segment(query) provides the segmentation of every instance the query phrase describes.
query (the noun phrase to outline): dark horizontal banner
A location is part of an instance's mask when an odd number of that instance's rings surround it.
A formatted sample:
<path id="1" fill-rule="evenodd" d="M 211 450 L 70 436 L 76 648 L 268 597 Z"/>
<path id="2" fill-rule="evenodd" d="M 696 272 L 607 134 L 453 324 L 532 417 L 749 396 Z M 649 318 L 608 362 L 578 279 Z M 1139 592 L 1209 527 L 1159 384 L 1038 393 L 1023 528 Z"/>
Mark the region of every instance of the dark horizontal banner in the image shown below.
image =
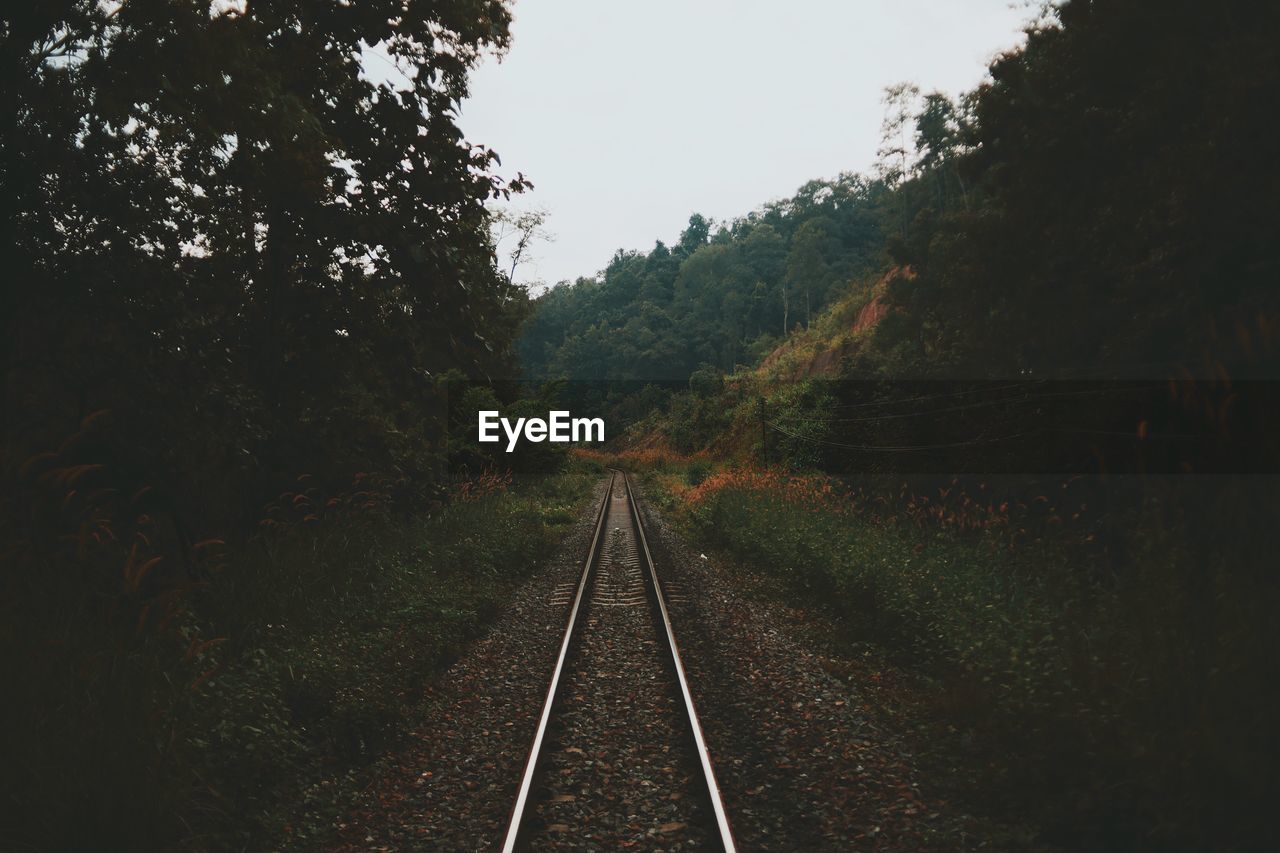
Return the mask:
<path id="1" fill-rule="evenodd" d="M 761 384 L 711 378 L 691 382 L 511 382 L 492 387 L 460 384 L 450 388 L 451 450 L 520 469 L 545 463 L 548 454 L 572 446 L 623 449 L 643 437 L 645 446 L 682 456 L 699 452 L 713 459 L 750 456 L 765 463 L 815 467 L 834 473 L 1022 473 L 1280 474 L 1280 382 L 1015 380 L 981 382 L 810 380 Z M 603 429 L 604 441 L 584 428 L 561 443 L 549 438 L 531 442 L 522 432 L 514 444 L 500 427 L 501 442 L 478 441 L 479 411 L 498 411 L 513 427 L 520 419 L 547 420 L 558 411 L 571 423 L 590 421 Z"/>
<path id="2" fill-rule="evenodd" d="M 1274 473 L 1280 470 L 1276 432 L 1271 428 L 1280 413 L 1280 382 L 1235 383 L 1131 381 L 1007 381 L 1003 382 L 824 382 L 805 390 L 800 405 L 763 405 L 765 457 L 809 454 L 824 469 L 843 472 L 1070 473 Z"/>

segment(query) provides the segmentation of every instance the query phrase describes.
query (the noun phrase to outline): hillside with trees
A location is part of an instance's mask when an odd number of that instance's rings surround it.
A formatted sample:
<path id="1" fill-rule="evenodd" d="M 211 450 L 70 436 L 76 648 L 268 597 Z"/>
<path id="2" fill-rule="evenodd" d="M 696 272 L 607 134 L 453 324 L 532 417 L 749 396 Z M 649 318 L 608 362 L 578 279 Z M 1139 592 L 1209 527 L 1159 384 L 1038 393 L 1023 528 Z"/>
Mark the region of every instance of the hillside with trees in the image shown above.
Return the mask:
<path id="1" fill-rule="evenodd" d="M 646 470 L 667 508 L 723 564 L 740 566 L 745 582 L 780 608 L 794 608 L 859 689 L 893 705 L 903 697 L 858 678 L 875 653 L 911 663 L 925 684 L 907 716 L 968 808 L 1030 817 L 1040 829 L 1013 849 L 1269 849 L 1277 834 L 1265 813 L 1274 788 L 1275 728 L 1264 708 L 1277 708 L 1274 613 L 1280 602 L 1269 533 L 1279 512 L 1276 375 L 1280 375 L 1280 232 L 1274 200 L 1280 190 L 1280 148 L 1263 105 L 1280 86 L 1280 9 L 1149 0 L 1066 0 L 1030 28 L 1025 46 L 996 58 L 984 83 L 956 100 L 903 83 L 886 89 L 882 149 L 871 179 L 841 178 L 863 188 L 856 232 L 830 227 L 841 207 L 771 228 L 783 241 L 775 267 L 738 266 L 761 212 L 736 220 L 681 261 L 676 280 L 707 282 L 670 312 L 644 305 L 669 325 L 642 330 L 607 309 L 624 255 L 602 275 L 540 296 L 520 347 L 527 368 L 544 375 L 595 377 L 598 363 L 636 366 L 651 342 L 663 345 L 665 376 L 681 380 L 627 431 L 606 460 Z M 739 320 L 757 278 L 777 282 L 767 302 L 773 326 Z M 718 348 L 691 352 L 704 342 L 715 317 Z"/>
<path id="2" fill-rule="evenodd" d="M 603 268 L 534 296 L 515 282 L 549 216 L 508 206 L 533 184 L 461 130 L 459 114 L 478 64 L 510 48 L 513 0 L 64 0 L 10 5 L 0 16 L 0 749 L 0 848 L 19 850 L 283 850 L 429 846 L 436 821 L 462 831 L 478 797 L 508 808 L 493 730 L 515 735 L 538 714 L 507 702 L 503 667 L 540 684 L 539 662 L 473 660 L 452 686 L 467 711 L 442 713 L 436 689 L 518 598 L 555 623 L 551 562 L 577 576 L 576 537 L 609 518 L 602 464 L 633 470 L 646 515 L 695 570 L 770 612 L 785 629 L 753 632 L 726 616 L 727 649 L 807 649 L 806 690 L 859 735 L 840 745 L 782 696 L 769 729 L 858 771 L 813 777 L 780 740 L 734 771 L 750 800 L 792 810 L 787 790 L 824 798 L 823 778 L 881 791 L 911 834 L 878 819 L 848 828 L 847 842 L 888 850 L 899 839 L 1035 850 L 1276 850 L 1280 589 L 1274 565 L 1280 463 L 1280 139 L 1271 125 L 1280 79 L 1280 4 L 1181 0 L 1064 0 L 1042 4 L 1022 46 L 995 57 L 980 85 L 957 96 L 905 81 L 885 88 L 877 159 L 720 222 L 696 213 L 644 252 L 619 249 Z M 515 453 L 474 440 L 477 409 L 538 418 L 562 408 L 608 420 L 608 447 L 575 449 L 530 437 Z M 903 773 L 862 776 L 862 731 L 902 762 Z M 585 169 L 584 143 L 549 118 L 535 127 Z M 845 80 L 796 79 L 839 110 Z M 681 596 L 717 609 L 728 598 L 689 582 Z M 953 835 L 936 835 L 928 802 L 945 802 Z M 789 690 L 751 671 L 732 690 Z M 655 752 L 646 782 L 682 775 Z M 462 775 L 432 775 L 415 760 L 429 754 Z M 448 791 L 428 816 L 417 791 Z M 853 794 L 822 810 L 843 819 Z M 577 40 L 577 20 L 552 28 Z"/>
<path id="3" fill-rule="evenodd" d="M 558 286 L 539 298 L 519 344 L 522 364 L 528 377 L 684 380 L 703 364 L 725 373 L 755 363 L 839 296 L 892 265 L 909 266 L 917 275 L 896 280 L 889 301 L 896 309 L 857 362 L 856 375 L 987 377 L 1074 375 L 1160 376 L 1177 367 L 1196 367 L 1210 354 L 1243 368 L 1249 345 L 1278 306 L 1273 277 L 1279 263 L 1270 207 L 1276 192 L 1275 143 L 1260 105 L 1277 84 L 1273 9 L 1217 15 L 1198 3 L 1068 2 L 1031 29 L 1026 46 L 994 60 L 988 81 L 957 100 L 904 83 L 886 88 L 882 146 L 870 174 L 811 181 L 793 196 L 714 227 L 696 214 L 672 248 L 660 242 L 647 255 L 619 251 L 601 273 Z M 1201 56 L 1203 66 L 1178 59 Z"/>
<path id="4" fill-rule="evenodd" d="M 1161 376 L 1176 367 L 1221 360 L 1235 374 L 1274 375 L 1275 364 L 1253 346 L 1280 306 L 1275 281 L 1280 249 L 1274 238 L 1277 145 L 1258 106 L 1280 82 L 1274 39 L 1279 15 L 1274 7 L 1228 5 L 1219 13 L 1200 3 L 1110 2 L 1061 3 L 1051 24 L 1030 31 L 1027 46 L 992 63 L 991 80 L 966 97 L 963 115 L 952 118 L 930 100 L 915 118 L 920 149 L 914 177 L 900 196 L 904 224 L 891 249 L 896 262 L 912 265 L 919 277 L 894 289 L 897 319 L 877 340 L 894 364 L 935 375 L 1052 375 L 1084 368 L 1131 376 Z"/>
<path id="5" fill-rule="evenodd" d="M 860 276 L 882 265 L 883 245 L 880 209 L 886 193 L 886 184 L 851 174 L 808 183 L 791 198 L 769 204 L 736 220 L 716 225 L 695 213 L 671 248 L 659 240 L 648 254 L 618 251 L 601 273 L 557 286 L 536 300 L 536 308 L 520 338 L 519 353 L 526 377 L 539 379 L 684 380 L 704 364 L 722 373 L 755 360 L 797 327 L 805 327 L 848 279 Z"/>

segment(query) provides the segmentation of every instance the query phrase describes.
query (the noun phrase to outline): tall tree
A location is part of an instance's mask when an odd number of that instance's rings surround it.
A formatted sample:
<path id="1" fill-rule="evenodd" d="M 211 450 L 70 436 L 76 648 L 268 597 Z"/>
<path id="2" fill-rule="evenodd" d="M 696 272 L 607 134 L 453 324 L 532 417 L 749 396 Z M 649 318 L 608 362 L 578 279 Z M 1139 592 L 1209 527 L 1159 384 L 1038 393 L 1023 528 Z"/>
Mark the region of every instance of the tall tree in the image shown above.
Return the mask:
<path id="1" fill-rule="evenodd" d="M 788 291 L 797 289 L 803 293 L 806 329 L 810 323 L 814 305 L 824 297 L 834 275 L 832 259 L 837 249 L 834 239 L 830 220 L 822 217 L 806 221 L 796 233 L 787 260 L 786 287 Z"/>
<path id="2" fill-rule="evenodd" d="M 899 189 L 910 175 L 915 155 L 914 143 L 911 133 L 911 124 L 920 92 L 918 86 L 908 81 L 886 87 L 882 101 L 885 111 L 881 127 L 881 141 L 877 153 L 878 159 L 876 168 L 881 180 L 891 189 Z M 900 192 L 895 195 L 899 210 L 898 222 L 901 239 L 905 241 L 908 237 L 909 207 L 907 193 Z"/>
<path id="3" fill-rule="evenodd" d="M 548 211 L 542 208 L 519 210 L 508 206 L 492 209 L 491 218 L 495 251 L 506 256 L 505 272 L 508 284 L 514 284 L 516 271 L 520 265 L 532 259 L 532 250 L 537 243 L 555 239 L 546 227 Z"/>
<path id="4" fill-rule="evenodd" d="M 919 155 L 916 167 L 917 173 L 929 175 L 934 186 L 936 203 L 940 210 L 948 206 L 948 183 L 954 180 L 967 207 L 967 193 L 956 166 L 959 152 L 962 129 L 955 105 L 945 93 L 933 92 L 926 95 L 919 113 L 915 118 L 915 145 Z"/>
<path id="5" fill-rule="evenodd" d="M 493 175 L 494 153 L 465 142 L 455 122 L 470 68 L 484 51 L 505 49 L 510 15 L 503 2 L 432 3 L 419 0 L 372 0 L 358 4 L 196 2 L 184 0 L 113 4 L 78 0 L 7 9 L 0 46 L 0 89 L 7 101 L 0 180 L 5 261 L 3 374 L 10 401 L 51 432 L 66 431 L 89 409 L 113 408 L 150 460 L 223 481 L 227 471 L 323 468 L 346 456 L 355 464 L 404 462 L 425 444 L 409 437 L 428 413 L 430 377 L 452 367 L 481 376 L 507 364 L 522 297 L 495 267 L 485 201 L 524 187 L 520 178 L 507 185 Z M 220 428 L 208 433 L 211 412 Z"/>
<path id="6" fill-rule="evenodd" d="M 677 254 L 683 257 L 687 257 L 708 242 L 712 223 L 700 214 L 694 213 L 689 218 L 687 227 L 682 231 L 677 246 Z"/>

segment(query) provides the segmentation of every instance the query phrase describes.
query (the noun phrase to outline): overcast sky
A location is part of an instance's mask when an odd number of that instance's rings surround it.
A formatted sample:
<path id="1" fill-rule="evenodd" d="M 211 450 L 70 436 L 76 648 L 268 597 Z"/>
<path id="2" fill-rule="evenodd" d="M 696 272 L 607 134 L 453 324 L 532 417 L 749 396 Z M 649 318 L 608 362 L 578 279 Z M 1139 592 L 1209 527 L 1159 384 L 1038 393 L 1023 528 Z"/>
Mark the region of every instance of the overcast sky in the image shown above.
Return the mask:
<path id="1" fill-rule="evenodd" d="M 870 169 L 877 149 L 883 87 L 903 79 L 956 95 L 980 82 L 993 55 L 1022 41 L 1021 28 L 1032 13 L 1021 0 L 516 0 L 512 50 L 499 62 L 490 57 L 476 73 L 459 123 L 470 141 L 494 148 L 502 158 L 501 174 L 510 177 L 520 170 L 535 183 L 535 191 L 517 198 L 517 207 L 547 209 L 554 241 L 536 246 L 534 260 L 516 278 L 551 283 L 596 272 L 618 248 L 648 250 L 656 238 L 672 243 L 693 211 L 720 221 L 741 215 L 771 199 L 789 196 L 807 180 Z"/>

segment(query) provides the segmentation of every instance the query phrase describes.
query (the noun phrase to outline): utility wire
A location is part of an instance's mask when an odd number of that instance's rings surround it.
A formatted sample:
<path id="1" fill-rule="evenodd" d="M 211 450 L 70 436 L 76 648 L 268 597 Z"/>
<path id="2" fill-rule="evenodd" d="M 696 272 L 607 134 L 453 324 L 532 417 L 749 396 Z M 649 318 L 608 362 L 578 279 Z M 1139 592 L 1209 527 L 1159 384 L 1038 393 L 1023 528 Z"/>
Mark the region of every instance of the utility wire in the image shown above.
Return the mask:
<path id="1" fill-rule="evenodd" d="M 1071 375 L 1028 379 L 988 388 L 983 387 L 904 398 L 900 400 L 874 401 L 863 403 L 837 404 L 834 409 L 856 409 L 880 407 L 981 393 L 1032 387 L 1052 382 L 1087 381 L 1090 377 L 1108 372 L 1157 368 L 1164 370 L 1179 368 L 1187 369 L 1188 362 L 1184 360 L 1135 363 L 1123 365 L 1104 365 L 1088 368 L 1075 368 Z M 1160 383 L 1167 381 L 1168 376 L 1159 378 L 1102 379 L 1097 381 L 1136 382 Z M 942 380 L 921 379 L 914 380 L 922 383 L 937 382 Z M 866 380 L 870 383 L 876 380 Z"/>
<path id="2" fill-rule="evenodd" d="M 1088 389 L 1077 391 L 1065 391 L 1015 397 L 1005 397 L 931 410 L 888 414 L 854 418 L 824 418 L 820 416 L 788 416 L 788 422 L 809 423 L 871 423 L 880 421 L 929 416 L 981 408 L 1010 403 L 1022 403 L 1053 398 L 1117 392 L 1132 389 L 1104 388 L 1102 389 Z"/>
<path id="3" fill-rule="evenodd" d="M 994 443 L 1031 435 L 1034 431 L 1027 431 L 1003 436 L 984 439 L 973 439 L 956 442 L 927 445 L 905 445 L 897 446 L 849 444 L 804 436 L 794 433 L 772 422 L 766 422 L 769 427 L 782 434 L 797 440 L 820 445 L 845 449 L 876 452 L 905 452 L 955 448 Z"/>
<path id="4" fill-rule="evenodd" d="M 905 452 L 970 447 L 1001 442 L 1048 432 L 1105 435 L 1148 441 L 1157 439 L 1194 440 L 1197 436 L 1178 433 L 1156 433 L 1143 437 L 1130 432 L 1064 427 L 1045 427 L 994 437 L 924 445 L 880 445 L 850 444 L 801 435 L 786 429 L 768 420 L 767 426 L 781 434 L 803 442 L 844 449 L 874 452 Z"/>
<path id="5" fill-rule="evenodd" d="M 993 392 L 1012 389 L 1024 388 L 1043 384 L 1045 380 L 1036 380 L 1028 382 L 1022 382 L 988 388 L 977 388 L 903 398 L 898 400 L 883 400 L 860 403 L 838 404 L 831 408 L 835 409 L 859 409 L 890 406 L 930 400 L 955 397 L 984 392 Z"/>

